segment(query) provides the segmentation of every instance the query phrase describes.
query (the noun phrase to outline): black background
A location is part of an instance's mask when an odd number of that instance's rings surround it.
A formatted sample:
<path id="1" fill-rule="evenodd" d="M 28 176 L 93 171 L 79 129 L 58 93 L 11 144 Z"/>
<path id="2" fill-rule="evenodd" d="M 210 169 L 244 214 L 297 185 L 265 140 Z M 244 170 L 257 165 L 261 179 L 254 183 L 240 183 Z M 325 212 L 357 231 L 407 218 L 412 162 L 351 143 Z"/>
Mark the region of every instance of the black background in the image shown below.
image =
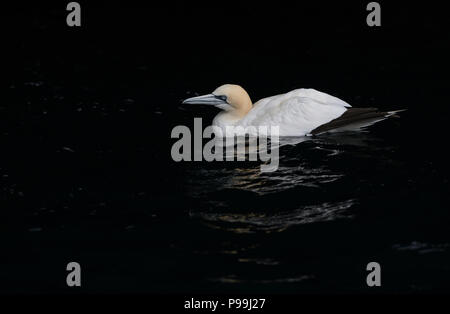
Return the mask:
<path id="1" fill-rule="evenodd" d="M 34 2 L 8 5 L 3 9 L 3 40 L 2 100 L 0 107 L 1 154 L 0 159 L 2 250 L 4 266 L 1 273 L 6 283 L 0 290 L 8 292 L 69 292 L 65 286 L 65 270 L 57 268 L 75 255 L 90 262 L 86 273 L 107 272 L 108 278 L 98 277 L 91 291 L 109 291 L 107 286 L 119 283 L 133 287 L 125 291 L 205 292 L 205 287 L 192 287 L 182 282 L 190 265 L 180 263 L 180 286 L 165 286 L 163 281 L 150 284 L 147 279 L 136 279 L 130 268 L 146 266 L 139 253 L 143 245 L 165 248 L 178 226 L 186 222 L 174 217 L 171 226 L 159 226 L 162 243 L 158 239 L 135 235 L 125 240 L 115 227 L 130 224 L 154 227 L 155 223 L 138 202 L 156 204 L 159 219 L 173 215 L 170 209 L 191 207 L 183 184 L 184 166 L 170 160 L 170 131 L 174 125 L 191 123 L 194 116 L 212 118 L 216 111 L 205 108 L 193 109 L 180 107 L 180 101 L 190 95 L 208 93 L 224 83 L 241 84 L 254 100 L 302 87 L 312 87 L 342 98 L 356 107 L 374 106 L 384 110 L 407 108 L 401 127 L 393 134 L 383 131 L 392 142 L 401 141 L 400 153 L 411 164 L 417 164 L 420 180 L 414 190 L 399 190 L 406 198 L 411 191 L 424 194 L 430 205 L 445 208 L 448 203 L 448 125 L 449 111 L 448 20 L 442 3 L 380 2 L 382 10 L 382 27 L 367 27 L 367 2 L 237 2 L 231 1 L 200 3 L 189 2 L 141 3 L 126 1 L 80 1 L 82 12 L 82 27 L 67 27 L 65 2 L 46 4 Z M 448 239 L 447 223 L 449 215 L 443 210 L 436 219 L 440 224 L 422 226 L 419 216 L 427 213 L 423 207 L 408 230 L 435 239 Z M 98 246 L 110 248 L 123 247 L 118 255 L 106 256 L 96 251 Z M 148 192 L 148 199 L 129 201 L 124 192 Z M 142 271 L 149 276 L 157 276 L 159 264 Z M 437 288 L 446 291 L 446 283 L 436 280 Z M 31 232 L 36 226 L 53 232 Z M 108 264 L 110 258 L 130 263 Z M 373 227 L 374 232 L 384 225 L 379 220 Z M 102 158 L 101 154 L 113 151 L 112 157 Z M 434 173 L 428 173 L 424 165 L 431 165 Z M 192 234 L 194 243 L 203 236 Z M 93 210 L 99 215 L 89 218 Z M 38 214 L 41 207 L 46 213 Z"/>

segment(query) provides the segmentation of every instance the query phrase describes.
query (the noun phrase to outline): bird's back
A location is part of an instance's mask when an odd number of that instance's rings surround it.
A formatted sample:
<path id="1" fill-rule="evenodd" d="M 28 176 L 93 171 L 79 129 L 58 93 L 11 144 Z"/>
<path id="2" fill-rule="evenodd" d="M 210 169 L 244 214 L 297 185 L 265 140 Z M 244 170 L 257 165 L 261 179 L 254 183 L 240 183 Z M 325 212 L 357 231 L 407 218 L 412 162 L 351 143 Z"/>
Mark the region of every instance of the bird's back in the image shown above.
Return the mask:
<path id="1" fill-rule="evenodd" d="M 280 136 L 302 136 L 308 134 L 314 129 L 339 117 L 351 106 L 338 98 L 313 89 L 297 89 L 287 93 L 265 98 L 255 103 L 253 109 L 238 123 L 244 127 L 251 126 L 279 126 L 280 130 Z"/>

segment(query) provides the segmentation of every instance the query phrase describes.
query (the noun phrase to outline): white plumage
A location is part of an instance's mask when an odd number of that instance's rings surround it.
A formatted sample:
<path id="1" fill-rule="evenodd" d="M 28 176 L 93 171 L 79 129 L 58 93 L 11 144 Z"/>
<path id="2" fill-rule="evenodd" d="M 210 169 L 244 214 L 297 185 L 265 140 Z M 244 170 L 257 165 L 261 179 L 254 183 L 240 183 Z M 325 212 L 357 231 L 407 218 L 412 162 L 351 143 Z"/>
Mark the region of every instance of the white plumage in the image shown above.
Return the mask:
<path id="1" fill-rule="evenodd" d="M 234 126 L 241 126 L 245 127 L 250 126 L 279 126 L 280 136 L 303 136 L 308 134 L 314 129 L 339 117 L 347 110 L 346 107 L 351 107 L 348 103 L 328 94 L 312 89 L 297 89 L 287 93 L 265 98 L 258 101 L 248 113 L 245 117 L 238 121 Z"/>

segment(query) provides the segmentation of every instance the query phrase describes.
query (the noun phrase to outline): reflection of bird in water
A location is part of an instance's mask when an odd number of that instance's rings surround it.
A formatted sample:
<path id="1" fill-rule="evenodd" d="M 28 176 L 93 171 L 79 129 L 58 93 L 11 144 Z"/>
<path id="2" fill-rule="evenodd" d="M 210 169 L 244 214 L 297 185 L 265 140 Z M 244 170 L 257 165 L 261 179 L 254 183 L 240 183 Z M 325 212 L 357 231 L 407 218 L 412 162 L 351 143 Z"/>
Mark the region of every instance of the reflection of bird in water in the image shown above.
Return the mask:
<path id="1" fill-rule="evenodd" d="M 213 93 L 184 100 L 183 104 L 200 104 L 213 105 L 223 110 L 214 118 L 213 125 L 224 129 L 228 126 L 241 127 L 258 127 L 263 126 L 268 127 L 275 126 L 279 127 L 279 136 L 295 136 L 314 135 L 329 132 L 356 130 L 366 127 L 392 116 L 403 110 L 382 112 L 375 108 L 353 108 L 346 102 L 328 94 L 312 89 L 297 89 L 287 93 L 265 98 L 253 104 L 247 92 L 239 85 L 226 84 L 216 89 Z"/>

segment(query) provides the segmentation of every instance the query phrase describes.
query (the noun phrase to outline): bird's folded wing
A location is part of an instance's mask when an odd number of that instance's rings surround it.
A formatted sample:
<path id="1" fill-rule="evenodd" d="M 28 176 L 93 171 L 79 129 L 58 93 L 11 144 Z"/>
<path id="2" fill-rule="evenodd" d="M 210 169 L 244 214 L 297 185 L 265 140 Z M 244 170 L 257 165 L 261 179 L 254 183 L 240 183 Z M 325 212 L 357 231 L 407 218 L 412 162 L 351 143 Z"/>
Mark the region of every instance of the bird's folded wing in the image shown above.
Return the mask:
<path id="1" fill-rule="evenodd" d="M 325 105 L 329 105 L 341 107 L 351 107 L 351 105 L 344 101 L 338 98 L 323 92 L 318 91 L 314 89 L 307 89 L 301 88 L 303 89 L 297 89 L 285 94 L 287 98 L 294 97 L 305 97 Z"/>
<path id="2" fill-rule="evenodd" d="M 281 136 L 302 136 L 308 134 L 321 125 L 329 122 L 341 116 L 347 109 L 350 105 L 343 101 L 337 98 L 315 90 L 304 89 L 295 90 L 286 94 L 266 98 L 259 101 L 249 113 L 241 122 L 243 126 L 279 126 Z"/>

